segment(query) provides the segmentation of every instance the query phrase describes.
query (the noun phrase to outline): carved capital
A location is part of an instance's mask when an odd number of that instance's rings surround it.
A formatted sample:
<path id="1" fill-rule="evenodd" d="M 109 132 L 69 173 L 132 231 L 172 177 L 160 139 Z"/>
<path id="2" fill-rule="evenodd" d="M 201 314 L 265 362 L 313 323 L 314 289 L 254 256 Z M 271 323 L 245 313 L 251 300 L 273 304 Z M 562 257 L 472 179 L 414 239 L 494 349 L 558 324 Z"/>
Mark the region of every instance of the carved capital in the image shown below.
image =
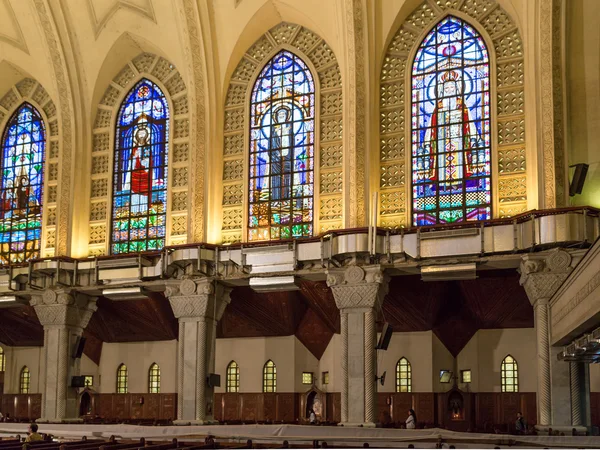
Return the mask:
<path id="1" fill-rule="evenodd" d="M 563 249 L 555 249 L 548 252 L 542 253 L 525 255 L 522 260 L 519 270 L 521 276 L 519 282 L 524 288 L 532 305 L 536 305 L 541 301 L 547 302 L 554 294 L 569 275 L 573 269 L 574 263 L 572 255 L 567 251 Z"/>
<path id="2" fill-rule="evenodd" d="M 97 309 L 96 298 L 72 290 L 64 289 L 48 289 L 38 294 L 32 295 L 30 303 L 34 308 L 42 326 L 68 326 L 68 327 L 85 329 L 87 326 L 92 315 Z"/>
<path id="3" fill-rule="evenodd" d="M 196 318 L 200 319 L 211 318 L 219 320 L 230 301 L 229 293 L 230 289 L 218 284 L 211 279 L 206 278 L 195 280 L 188 278 L 166 286 L 165 294 L 168 298 L 174 314 L 176 318 Z"/>
<path id="4" fill-rule="evenodd" d="M 380 266 L 351 266 L 343 269 L 331 269 L 327 271 L 327 284 L 331 287 L 337 306 L 340 310 L 344 309 L 361 308 L 373 308 L 382 302 L 383 298 L 387 292 L 387 279 Z"/>

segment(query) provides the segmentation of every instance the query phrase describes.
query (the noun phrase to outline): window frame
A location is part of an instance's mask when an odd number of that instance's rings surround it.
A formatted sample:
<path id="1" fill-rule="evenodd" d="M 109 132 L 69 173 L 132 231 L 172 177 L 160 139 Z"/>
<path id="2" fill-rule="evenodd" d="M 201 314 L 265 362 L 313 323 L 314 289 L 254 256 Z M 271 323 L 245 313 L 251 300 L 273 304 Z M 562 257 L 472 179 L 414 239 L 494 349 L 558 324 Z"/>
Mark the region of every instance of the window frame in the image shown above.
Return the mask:
<path id="1" fill-rule="evenodd" d="M 240 386 L 240 373 L 239 366 L 235 360 L 232 360 L 228 365 L 226 371 L 226 393 L 238 393 Z"/>
<path id="2" fill-rule="evenodd" d="M 19 393 L 22 394 L 28 394 L 30 393 L 31 385 L 30 387 L 31 381 L 31 373 L 28 367 L 24 366 L 21 370 L 19 380 Z"/>
<path id="3" fill-rule="evenodd" d="M 519 384 L 518 363 L 516 359 L 509 353 L 502 361 L 501 366 L 501 392 L 506 393 L 519 393 Z M 507 364 L 511 364 L 513 368 L 506 368 Z M 509 391 L 509 386 L 513 388 Z M 512 380 L 509 384 L 508 379 Z M 508 374 L 512 375 L 509 378 Z"/>
<path id="4" fill-rule="evenodd" d="M 465 384 L 473 382 L 472 381 L 472 373 L 471 369 L 465 369 L 460 371 L 461 377 L 461 383 Z M 465 381 L 465 374 L 467 374 L 468 372 L 469 377 L 469 381 Z"/>
<path id="5" fill-rule="evenodd" d="M 303 371 L 302 374 L 302 384 L 305 385 L 312 385 L 314 382 L 314 373 L 312 372 Z M 305 381 L 305 377 L 307 377 L 307 381 L 309 377 L 310 379 L 310 381 L 309 382 Z"/>
<path id="6" fill-rule="evenodd" d="M 4 349 L 1 345 L 0 347 L 0 372 L 5 372 L 6 356 Z"/>
<path id="7" fill-rule="evenodd" d="M 116 376 L 117 374 L 116 381 L 116 394 L 128 394 L 128 370 L 127 366 L 123 363 L 118 366 Z"/>
<path id="8" fill-rule="evenodd" d="M 155 362 L 150 365 L 148 372 L 148 393 L 153 394 L 160 394 L 160 389 L 161 377 L 160 366 Z"/>
<path id="9" fill-rule="evenodd" d="M 395 388 L 397 393 L 412 393 L 412 366 L 410 362 L 407 358 L 403 356 L 397 361 L 395 375 Z M 406 385 L 402 385 L 400 381 L 404 379 L 407 379 Z M 402 371 L 403 366 L 407 370 Z M 407 376 L 401 376 L 404 372 Z M 404 386 L 405 390 L 402 389 Z"/>
<path id="10" fill-rule="evenodd" d="M 275 393 L 277 386 L 277 372 L 275 363 L 270 359 L 263 365 L 263 393 Z"/>

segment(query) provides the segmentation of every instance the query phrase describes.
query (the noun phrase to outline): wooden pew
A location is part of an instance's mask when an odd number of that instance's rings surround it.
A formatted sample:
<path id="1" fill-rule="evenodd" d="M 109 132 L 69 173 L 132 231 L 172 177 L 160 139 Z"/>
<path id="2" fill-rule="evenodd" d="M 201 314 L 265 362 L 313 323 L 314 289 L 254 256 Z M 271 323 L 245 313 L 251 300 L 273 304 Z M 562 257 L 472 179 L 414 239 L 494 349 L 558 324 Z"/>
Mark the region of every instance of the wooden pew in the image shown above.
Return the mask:
<path id="1" fill-rule="evenodd" d="M 139 442 L 121 443 L 115 443 L 117 442 L 112 443 L 108 442 L 100 446 L 98 450 L 119 450 L 136 449 L 145 446 L 146 442 L 145 438 L 140 438 Z"/>

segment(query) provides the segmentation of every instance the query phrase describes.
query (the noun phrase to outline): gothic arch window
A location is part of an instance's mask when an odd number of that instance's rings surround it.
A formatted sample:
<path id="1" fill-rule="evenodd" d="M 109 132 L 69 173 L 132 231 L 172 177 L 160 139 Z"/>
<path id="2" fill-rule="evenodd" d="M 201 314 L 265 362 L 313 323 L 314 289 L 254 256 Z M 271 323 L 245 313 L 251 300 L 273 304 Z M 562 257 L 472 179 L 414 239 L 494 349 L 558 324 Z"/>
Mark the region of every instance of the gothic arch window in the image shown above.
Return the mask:
<path id="1" fill-rule="evenodd" d="M 227 367 L 226 378 L 226 392 L 234 393 L 235 392 L 239 392 L 240 380 L 240 372 L 238 364 L 234 361 L 231 361 Z"/>
<path id="2" fill-rule="evenodd" d="M 156 394 L 160 393 L 160 368 L 157 363 L 153 363 L 149 368 L 148 383 L 148 392 L 151 393 L 156 393 Z"/>
<path id="3" fill-rule="evenodd" d="M 518 365 L 516 360 L 511 355 L 507 355 L 502 362 L 501 367 L 501 388 L 502 392 L 519 392 L 518 373 Z"/>
<path id="4" fill-rule="evenodd" d="M 303 60 L 287 50 L 282 50 L 269 60 L 258 76 L 252 91 L 250 110 L 250 169 L 248 241 L 273 240 L 313 236 L 314 150 L 315 100 L 315 87 L 313 76 Z"/>
<path id="5" fill-rule="evenodd" d="M 3 347 L 0 346 L 0 372 L 4 372 L 5 370 L 5 353 Z"/>
<path id="6" fill-rule="evenodd" d="M 169 109 L 165 95 L 155 83 L 147 79 L 141 79 L 128 93 L 122 103 L 117 117 L 115 135 L 111 252 L 114 254 L 158 250 L 165 246 L 166 233 L 168 154 L 169 130 Z"/>
<path id="7" fill-rule="evenodd" d="M 263 370 L 263 392 L 268 393 L 272 393 L 276 392 L 276 385 L 277 377 L 276 366 L 272 360 L 268 360 L 265 364 Z"/>
<path id="8" fill-rule="evenodd" d="M 121 364 L 117 369 L 116 392 L 119 394 L 124 394 L 128 393 L 128 370 L 126 364 Z"/>
<path id="9" fill-rule="evenodd" d="M 29 394 L 30 392 L 30 371 L 27 366 L 24 366 L 21 371 L 20 376 L 19 394 Z"/>
<path id="10" fill-rule="evenodd" d="M 396 392 L 412 392 L 412 371 L 410 362 L 404 357 L 401 357 L 397 363 L 396 368 Z"/>
<path id="11" fill-rule="evenodd" d="M 44 121 L 35 107 L 28 102 L 24 102 L 18 107 L 9 120 L 4 130 L 2 141 L 1 177 L 0 186 L 0 225 L 2 232 L 0 236 L 0 264 L 20 263 L 40 257 L 42 220 L 46 134 Z"/>
<path id="12" fill-rule="evenodd" d="M 420 44 L 413 62 L 412 77 L 412 225 L 430 225 L 491 219 L 491 171 L 490 100 L 490 63 L 487 47 L 483 39 L 475 29 L 465 21 L 453 16 L 447 16 L 435 26 Z"/>

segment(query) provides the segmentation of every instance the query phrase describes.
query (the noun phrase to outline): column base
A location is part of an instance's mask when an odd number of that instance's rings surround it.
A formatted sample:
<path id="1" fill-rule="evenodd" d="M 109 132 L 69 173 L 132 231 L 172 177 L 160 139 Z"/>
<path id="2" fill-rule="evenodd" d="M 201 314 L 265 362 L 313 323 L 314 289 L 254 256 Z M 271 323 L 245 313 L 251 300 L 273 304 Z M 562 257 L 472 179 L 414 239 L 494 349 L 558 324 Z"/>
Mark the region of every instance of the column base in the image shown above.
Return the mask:
<path id="1" fill-rule="evenodd" d="M 219 421 L 214 419 L 196 420 L 191 420 L 183 419 L 181 420 L 177 420 L 173 421 L 174 426 L 175 425 L 185 425 L 183 426 L 192 425 L 217 425 L 220 423 Z"/>
<path id="2" fill-rule="evenodd" d="M 40 418 L 34 421 L 37 423 L 62 424 L 80 424 L 84 423 L 84 420 L 80 418 L 72 418 L 56 419 Z"/>
<path id="3" fill-rule="evenodd" d="M 369 422 L 357 423 L 350 422 L 342 423 L 341 422 L 337 424 L 339 425 L 337 426 L 350 427 L 357 427 L 370 428 L 374 428 L 376 427 L 376 423 Z"/>
<path id="4" fill-rule="evenodd" d="M 578 434 L 585 434 L 587 431 L 587 427 L 583 426 L 558 425 L 557 425 L 536 425 L 535 428 L 539 435 L 548 435 L 549 429 L 552 429 L 553 432 L 564 433 L 565 436 L 572 436 L 572 430 L 575 429 Z"/>

